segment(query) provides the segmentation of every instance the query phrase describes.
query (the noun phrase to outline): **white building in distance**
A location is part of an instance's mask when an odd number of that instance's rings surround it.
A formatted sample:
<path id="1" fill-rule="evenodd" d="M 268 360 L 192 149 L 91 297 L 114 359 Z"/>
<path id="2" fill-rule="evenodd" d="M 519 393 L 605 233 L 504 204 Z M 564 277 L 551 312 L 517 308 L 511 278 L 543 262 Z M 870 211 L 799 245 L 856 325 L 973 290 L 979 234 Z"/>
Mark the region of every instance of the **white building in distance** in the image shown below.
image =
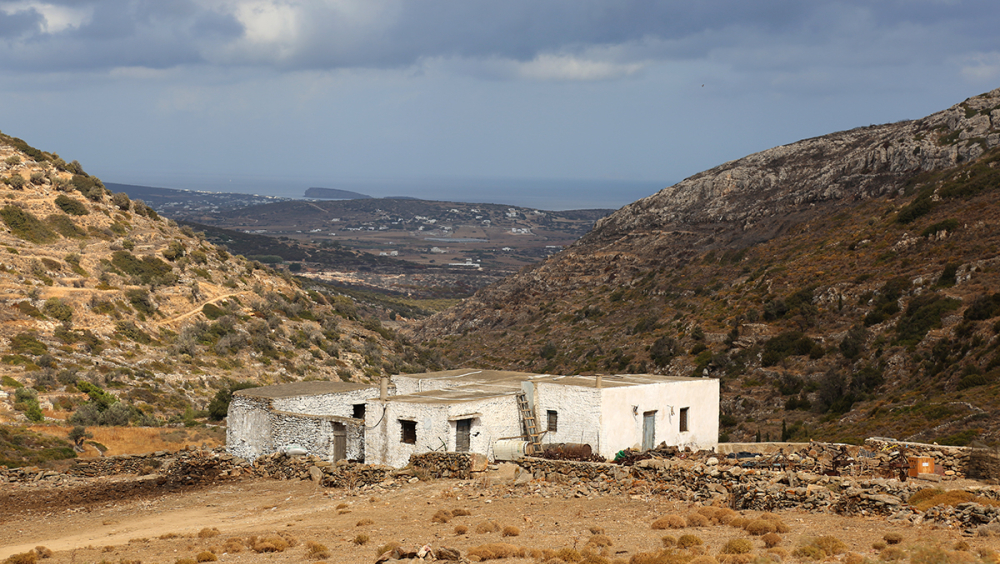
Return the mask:
<path id="1" fill-rule="evenodd" d="M 431 373 L 394 375 L 382 390 L 377 386 L 340 382 L 303 382 L 235 391 L 229 410 L 226 445 L 231 454 L 249 459 L 296 446 L 332 461 L 345 458 L 398 467 L 406 466 L 411 455 L 433 451 L 481 453 L 493 461 L 498 442 L 526 438 L 528 417 L 536 426 L 541 445 L 561 443 L 589 444 L 593 451 L 611 460 L 623 448 L 649 449 L 661 444 L 699 449 L 718 447 L 719 382 L 715 379 L 644 375 L 562 376 L 501 371 L 464 369 Z"/>

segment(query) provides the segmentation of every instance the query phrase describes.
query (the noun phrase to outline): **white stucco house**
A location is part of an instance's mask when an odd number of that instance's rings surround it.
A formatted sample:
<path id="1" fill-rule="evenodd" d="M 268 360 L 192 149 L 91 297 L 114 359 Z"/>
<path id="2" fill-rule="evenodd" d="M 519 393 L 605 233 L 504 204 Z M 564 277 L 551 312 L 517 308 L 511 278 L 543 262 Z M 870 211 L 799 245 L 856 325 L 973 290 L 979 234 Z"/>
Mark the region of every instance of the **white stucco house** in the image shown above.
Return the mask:
<path id="1" fill-rule="evenodd" d="M 399 467 L 407 465 L 410 455 L 429 451 L 476 452 L 494 460 L 497 442 L 525 437 L 525 414 L 535 419 L 541 443 L 581 443 L 609 459 L 625 448 L 649 449 L 662 443 L 695 449 L 718 447 L 719 381 L 714 379 L 640 375 L 567 376 L 469 369 L 391 376 L 383 391 L 376 386 L 337 382 L 308 382 L 256 388 L 234 392 L 228 418 L 227 447 L 232 454 L 250 459 L 294 445 L 331 460 L 347 458 Z M 522 413 L 518 395 L 522 396 L 527 413 Z"/>

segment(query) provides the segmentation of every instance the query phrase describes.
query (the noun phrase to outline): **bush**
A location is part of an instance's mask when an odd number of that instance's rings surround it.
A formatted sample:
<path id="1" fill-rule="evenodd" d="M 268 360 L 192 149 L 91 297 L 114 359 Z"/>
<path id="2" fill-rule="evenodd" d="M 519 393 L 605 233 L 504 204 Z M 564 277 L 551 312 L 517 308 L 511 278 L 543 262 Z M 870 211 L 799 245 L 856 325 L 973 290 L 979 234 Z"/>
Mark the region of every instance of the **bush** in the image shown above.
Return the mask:
<path id="1" fill-rule="evenodd" d="M 0 209 L 0 217 L 8 227 L 14 236 L 33 243 L 41 244 L 53 242 L 58 239 L 58 235 L 32 214 L 13 205 L 8 205 Z"/>
<path id="2" fill-rule="evenodd" d="M 915 198 L 912 202 L 901 208 L 896 217 L 896 222 L 902 224 L 907 224 L 929 213 L 933 208 L 935 204 L 931 198 L 932 192 L 928 190 L 923 192 Z"/>
<path id="3" fill-rule="evenodd" d="M 186 251 L 186 249 L 184 245 L 178 241 L 171 241 L 168 246 L 161 254 L 169 261 L 173 262 L 183 257 Z"/>
<path id="4" fill-rule="evenodd" d="M 959 222 L 954 219 L 948 219 L 929 226 L 922 231 L 921 236 L 926 237 L 933 236 L 940 232 L 953 232 L 959 227 Z"/>
<path id="5" fill-rule="evenodd" d="M 940 295 L 935 292 L 926 292 L 913 298 L 895 328 L 896 336 L 894 343 L 906 346 L 914 345 L 920 342 L 930 329 L 940 328 L 942 323 L 942 315 L 946 312 L 957 309 L 962 302 L 957 299 Z"/>
<path id="6" fill-rule="evenodd" d="M 128 211 L 131 206 L 131 201 L 128 195 L 122 191 L 118 193 L 114 193 L 111 200 L 113 205 L 117 207 L 122 211 Z"/>
<path id="7" fill-rule="evenodd" d="M 728 541 L 721 550 L 721 553 L 726 554 L 745 554 L 751 552 L 753 548 L 753 544 L 750 540 L 743 538 L 736 538 Z"/>
<path id="8" fill-rule="evenodd" d="M 908 279 L 901 277 L 896 277 L 887 281 L 879 291 L 878 296 L 873 305 L 873 309 L 864 317 L 864 325 L 867 327 L 880 323 L 891 317 L 900 311 L 898 302 L 909 285 Z"/>
<path id="9" fill-rule="evenodd" d="M 134 322 L 122 320 L 116 323 L 116 332 L 121 336 L 138 343 L 143 344 L 148 344 L 152 343 L 152 337 L 141 329 Z"/>
<path id="10" fill-rule="evenodd" d="M 774 532 L 763 535 L 761 538 L 767 548 L 772 548 L 779 545 L 782 541 L 782 537 Z"/>
<path id="11" fill-rule="evenodd" d="M 59 298 L 50 298 L 44 303 L 43 310 L 45 314 L 59 321 L 68 322 L 72 321 L 73 315 L 74 313 L 72 307 L 66 304 Z"/>
<path id="12" fill-rule="evenodd" d="M 1000 292 L 991 295 L 983 294 L 973 299 L 972 303 L 968 306 L 963 315 L 964 319 L 971 321 L 978 321 L 990 319 L 996 316 L 1000 313 Z"/>
<path id="13" fill-rule="evenodd" d="M 89 211 L 84 203 L 81 202 L 64 194 L 60 194 L 55 200 L 55 204 L 66 214 L 80 216 L 89 214 Z"/>
<path id="14" fill-rule="evenodd" d="M 73 222 L 68 216 L 60 214 L 52 214 L 45 219 L 44 224 L 59 234 L 67 238 L 82 238 L 88 234 Z"/>
<path id="15" fill-rule="evenodd" d="M 157 258 L 151 256 L 147 256 L 140 259 L 135 256 L 130 252 L 122 250 L 123 251 L 115 251 L 112 255 L 111 264 L 126 275 L 138 277 L 143 283 L 148 284 L 155 278 L 162 278 L 166 275 L 172 273 L 172 267 L 167 263 Z"/>
<path id="16" fill-rule="evenodd" d="M 656 520 L 652 523 L 651 528 L 655 530 L 672 529 L 680 529 L 686 527 L 686 521 L 682 516 L 673 514 L 664 516 Z"/>
<path id="17" fill-rule="evenodd" d="M 144 315 L 151 315 L 156 312 L 156 307 L 152 300 L 148 291 L 141 288 L 126 290 L 125 295 L 129 302 L 135 309 L 135 310 Z"/>
<path id="18" fill-rule="evenodd" d="M 17 334 L 11 338 L 11 351 L 21 354 L 29 354 L 37 356 L 44 354 L 48 351 L 48 347 L 37 339 L 37 335 L 32 332 L 26 332 Z"/>
<path id="19" fill-rule="evenodd" d="M 824 353 L 822 347 L 799 331 L 788 331 L 771 338 L 765 342 L 761 362 L 763 367 L 772 366 L 789 356 L 808 355 L 812 358 L 821 358 Z"/>
<path id="20" fill-rule="evenodd" d="M 893 545 L 898 544 L 902 542 L 903 538 L 901 534 L 896 532 L 891 532 L 884 534 L 883 538 L 888 545 Z"/>
<path id="21" fill-rule="evenodd" d="M 690 534 L 686 534 L 677 539 L 677 546 L 681 548 L 690 548 L 696 546 L 702 545 L 703 541 L 700 537 Z"/>
<path id="22" fill-rule="evenodd" d="M 764 519 L 757 519 L 749 522 L 744 528 L 750 534 L 756 536 L 761 536 L 770 533 L 776 532 L 777 528 L 776 524 L 772 521 Z"/>

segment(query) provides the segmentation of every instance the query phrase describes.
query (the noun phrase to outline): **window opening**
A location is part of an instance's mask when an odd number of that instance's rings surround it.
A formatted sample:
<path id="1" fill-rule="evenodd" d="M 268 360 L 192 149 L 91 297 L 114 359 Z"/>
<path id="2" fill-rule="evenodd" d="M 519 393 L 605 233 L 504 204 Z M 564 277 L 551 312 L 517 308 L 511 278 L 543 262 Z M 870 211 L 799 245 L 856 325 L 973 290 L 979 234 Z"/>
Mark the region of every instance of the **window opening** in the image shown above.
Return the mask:
<path id="1" fill-rule="evenodd" d="M 362 404 L 353 404 L 353 418 L 360 419 L 365 419 L 365 410 L 366 406 L 363 402 Z"/>
<path id="2" fill-rule="evenodd" d="M 558 416 L 557 411 L 553 410 L 547 410 L 547 432 L 557 432 L 558 428 Z"/>
<path id="3" fill-rule="evenodd" d="M 689 407 L 685 407 L 680 409 L 679 424 L 679 428 L 680 432 L 686 432 L 689 430 L 688 425 L 688 413 Z"/>
<path id="4" fill-rule="evenodd" d="M 416 422 L 412 421 L 400 420 L 401 430 L 401 442 L 408 444 L 416 444 Z"/>

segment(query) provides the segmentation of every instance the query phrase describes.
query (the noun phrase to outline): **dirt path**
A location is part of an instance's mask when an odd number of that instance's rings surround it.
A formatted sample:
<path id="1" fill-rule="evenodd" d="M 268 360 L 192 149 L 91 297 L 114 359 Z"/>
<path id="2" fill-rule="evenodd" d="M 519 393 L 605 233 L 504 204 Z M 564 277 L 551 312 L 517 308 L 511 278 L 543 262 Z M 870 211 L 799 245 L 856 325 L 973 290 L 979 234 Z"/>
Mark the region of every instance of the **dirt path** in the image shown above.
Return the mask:
<path id="1" fill-rule="evenodd" d="M 0 559 L 42 545 L 55 552 L 52 563 L 140 560 L 144 562 L 174 562 L 182 558 L 195 558 L 201 551 L 214 551 L 222 562 L 298 562 L 324 559 L 331 562 L 372 564 L 377 546 L 393 541 L 412 548 L 425 544 L 450 547 L 463 551 L 489 543 L 507 543 L 528 549 L 584 548 L 593 531 L 601 528 L 613 544 L 600 550 L 609 561 L 627 562 L 635 553 L 659 550 L 663 535 L 693 534 L 704 541 L 703 550 L 715 555 L 730 538 L 749 538 L 757 554 L 764 552 L 763 543 L 741 530 L 722 525 L 663 531 L 650 529 L 650 522 L 668 513 L 684 515 L 697 508 L 693 503 L 645 494 L 577 497 L 575 487 L 540 483 L 514 487 L 495 474 L 487 480 L 471 481 L 441 480 L 409 484 L 401 481 L 389 488 L 352 491 L 320 488 L 310 481 L 247 480 L 136 498 L 101 501 L 81 506 L 69 500 L 53 503 L 50 507 L 0 518 Z M 953 546 L 961 537 L 959 532 L 928 525 L 919 526 L 888 524 L 882 519 L 786 511 L 779 514 L 790 529 L 780 546 L 789 551 L 817 535 L 833 535 L 845 542 L 851 550 L 876 559 L 872 545 L 890 531 L 902 534 L 904 551 L 920 545 Z M 280 533 L 297 544 L 282 552 L 258 554 L 247 548 L 249 536 L 273 536 Z M 471 515 L 452 518 L 448 523 L 435 522 L 431 517 L 439 510 L 466 509 Z M 510 537 L 499 531 L 477 532 L 478 525 L 488 520 L 509 528 Z M 327 557 L 309 556 L 305 542 L 318 542 L 329 548 Z M 973 549 L 990 547 L 994 539 L 966 538 Z M 214 537 L 198 535 L 203 529 L 217 528 L 221 534 Z M 530 558 L 503 560 L 508 564 L 536 562 Z M 239 538 L 239 551 L 227 539 Z M 467 527 L 467 532 L 456 532 L 456 527 Z"/>
<path id="2" fill-rule="evenodd" d="M 172 324 L 181 321 L 199 313 L 206 304 L 213 304 L 231 297 L 243 295 L 250 292 L 242 291 L 221 295 L 206 301 L 201 302 L 191 310 L 168 319 L 160 321 L 161 324 Z"/>

